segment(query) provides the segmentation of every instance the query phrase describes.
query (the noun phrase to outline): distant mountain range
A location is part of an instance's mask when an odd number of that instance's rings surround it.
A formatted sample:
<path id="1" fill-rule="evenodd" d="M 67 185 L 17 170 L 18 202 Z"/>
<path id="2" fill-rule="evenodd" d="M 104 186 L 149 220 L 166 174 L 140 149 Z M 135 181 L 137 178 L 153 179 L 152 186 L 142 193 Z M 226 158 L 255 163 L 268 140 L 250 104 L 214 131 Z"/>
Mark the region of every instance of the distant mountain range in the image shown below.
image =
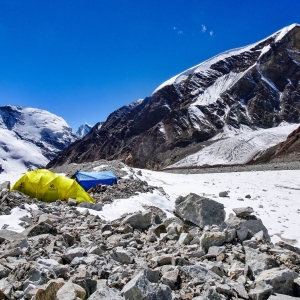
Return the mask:
<path id="1" fill-rule="evenodd" d="M 20 173 L 30 167 L 38 168 L 44 166 L 67 146 L 75 141 L 79 138 L 68 125 L 64 119 L 44 110 L 18 106 L 8 105 L 0 107 L 0 163 L 4 172 L 16 172 Z"/>
<path id="2" fill-rule="evenodd" d="M 48 166 L 55 166 L 72 162 L 82 162 L 103 159 L 119 159 L 132 166 L 146 168 L 159 169 L 174 165 L 190 163 L 199 165 L 214 164 L 217 153 L 234 138 L 231 151 L 223 153 L 222 163 L 233 163 L 232 157 L 238 157 L 234 150 L 243 148 L 243 160 L 236 159 L 235 162 L 243 163 L 258 158 L 267 148 L 285 140 L 286 136 L 298 126 L 293 125 L 284 129 L 284 125 L 298 124 L 300 107 L 300 25 L 293 24 L 254 44 L 225 52 L 181 73 L 160 85 L 151 96 L 123 107 L 112 113 L 101 126 L 94 126 L 88 134 L 63 150 Z M 200 152 L 210 148 L 212 152 L 208 151 L 206 157 L 210 154 L 211 159 L 203 160 Z M 261 138 L 254 140 L 257 132 Z M 238 135 L 241 139 L 241 143 L 237 140 Z M 248 141 L 254 141 L 250 146 Z M 219 142 L 219 147 L 213 147 Z M 267 130 L 264 135 L 263 130 Z"/>

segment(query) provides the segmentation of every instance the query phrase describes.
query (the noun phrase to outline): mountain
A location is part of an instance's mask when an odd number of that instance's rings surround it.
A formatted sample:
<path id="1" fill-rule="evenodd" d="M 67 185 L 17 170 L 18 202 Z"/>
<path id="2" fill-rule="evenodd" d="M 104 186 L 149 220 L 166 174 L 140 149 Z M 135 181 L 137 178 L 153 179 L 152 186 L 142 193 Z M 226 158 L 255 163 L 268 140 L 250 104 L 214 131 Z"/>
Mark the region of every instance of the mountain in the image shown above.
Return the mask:
<path id="1" fill-rule="evenodd" d="M 291 132 L 283 142 L 277 143 L 274 146 L 270 145 L 257 159 L 255 158 L 247 162 L 250 164 L 257 164 L 273 162 L 275 163 L 280 162 L 288 162 L 299 161 L 300 157 L 300 126 L 294 126 L 297 128 Z"/>
<path id="2" fill-rule="evenodd" d="M 135 102 L 112 113 L 100 128 L 95 127 L 81 140 L 74 143 L 62 151 L 48 166 L 54 166 L 72 162 L 82 162 L 103 159 L 119 159 L 132 166 L 144 168 L 160 169 L 166 167 L 200 151 L 205 147 L 217 142 L 220 138 L 224 139 L 236 131 L 251 131 L 255 132 L 285 124 L 299 123 L 300 93 L 300 25 L 293 24 L 254 44 L 222 53 L 194 67 L 187 70 L 163 83 L 148 97 L 141 101 Z M 284 140 L 288 133 L 280 139 Z"/>
<path id="3" fill-rule="evenodd" d="M 26 170 L 29 166 L 37 167 L 44 166 L 68 145 L 78 139 L 66 122 L 61 118 L 47 111 L 39 109 L 19 106 L 8 105 L 0 107 L 0 163 L 5 173 L 17 171 L 19 173 Z"/>
<path id="4" fill-rule="evenodd" d="M 79 126 L 79 127 L 76 133 L 80 139 L 81 138 L 83 137 L 92 129 L 90 128 L 94 127 L 86 123 L 84 124 Z"/>

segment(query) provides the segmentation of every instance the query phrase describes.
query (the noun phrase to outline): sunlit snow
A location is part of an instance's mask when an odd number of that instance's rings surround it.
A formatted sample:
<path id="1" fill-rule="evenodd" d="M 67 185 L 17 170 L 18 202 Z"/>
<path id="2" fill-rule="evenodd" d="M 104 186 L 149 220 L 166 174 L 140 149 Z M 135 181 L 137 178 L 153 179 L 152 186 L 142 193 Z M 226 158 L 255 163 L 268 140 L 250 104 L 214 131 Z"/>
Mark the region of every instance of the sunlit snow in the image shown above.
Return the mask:
<path id="1" fill-rule="evenodd" d="M 225 133 L 218 136 L 223 138 L 197 152 L 189 156 L 168 167 L 176 167 L 197 166 L 221 164 L 243 164 L 256 157 L 260 156 L 266 149 L 275 145 L 285 140 L 292 131 L 299 127 L 299 124 L 292 124 L 294 125 L 281 126 L 268 129 L 253 130 L 249 131 L 245 125 L 243 128 L 244 132 L 241 131 L 235 135 L 236 131 L 232 131 L 227 129 Z M 218 139 L 215 136 L 213 140 Z"/>

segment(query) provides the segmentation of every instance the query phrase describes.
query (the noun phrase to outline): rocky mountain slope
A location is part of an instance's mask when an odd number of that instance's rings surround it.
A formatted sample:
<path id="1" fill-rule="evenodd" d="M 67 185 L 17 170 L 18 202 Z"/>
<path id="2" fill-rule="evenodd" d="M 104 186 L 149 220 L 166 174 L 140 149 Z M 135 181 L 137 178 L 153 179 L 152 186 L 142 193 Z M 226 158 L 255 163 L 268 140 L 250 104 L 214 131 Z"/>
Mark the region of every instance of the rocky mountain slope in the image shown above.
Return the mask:
<path id="1" fill-rule="evenodd" d="M 16 171 L 19 173 L 26 170 L 28 167 L 33 166 L 37 167 L 44 166 L 52 159 L 63 149 L 71 143 L 78 139 L 76 135 L 63 119 L 47 111 L 39 109 L 10 105 L 0 107 L 0 163 L 4 172 L 11 172 Z"/>
<path id="2" fill-rule="evenodd" d="M 127 106 L 121 108 L 111 114 L 101 128 L 95 127 L 81 140 L 74 143 L 68 147 L 50 163 L 49 167 L 71 162 L 81 162 L 102 159 L 119 159 L 133 166 L 146 168 L 159 169 L 175 163 L 181 159 L 200 150 L 204 147 L 215 142 L 212 138 L 229 130 L 245 127 L 249 130 L 254 130 L 275 127 L 283 122 L 290 123 L 299 123 L 300 97 L 300 25 L 294 24 L 277 32 L 263 40 L 248 46 L 222 53 L 170 79 L 157 88 L 151 96 Z"/>

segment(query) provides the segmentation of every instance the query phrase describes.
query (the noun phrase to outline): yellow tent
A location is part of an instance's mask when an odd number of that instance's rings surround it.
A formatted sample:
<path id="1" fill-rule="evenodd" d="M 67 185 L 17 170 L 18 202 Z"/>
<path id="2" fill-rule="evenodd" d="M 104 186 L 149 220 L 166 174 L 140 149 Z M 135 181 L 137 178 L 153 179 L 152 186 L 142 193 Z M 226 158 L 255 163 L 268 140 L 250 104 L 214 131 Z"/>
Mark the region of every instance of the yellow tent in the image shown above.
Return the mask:
<path id="1" fill-rule="evenodd" d="M 52 202 L 58 200 L 58 199 L 67 201 L 69 197 L 75 199 L 77 203 L 86 202 L 95 203 L 95 201 L 75 180 L 62 176 L 56 174 L 48 170 L 44 169 L 40 169 L 38 170 L 30 171 L 25 173 L 13 186 L 10 191 L 17 190 L 33 198 L 36 198 L 42 201 L 47 202 Z"/>

